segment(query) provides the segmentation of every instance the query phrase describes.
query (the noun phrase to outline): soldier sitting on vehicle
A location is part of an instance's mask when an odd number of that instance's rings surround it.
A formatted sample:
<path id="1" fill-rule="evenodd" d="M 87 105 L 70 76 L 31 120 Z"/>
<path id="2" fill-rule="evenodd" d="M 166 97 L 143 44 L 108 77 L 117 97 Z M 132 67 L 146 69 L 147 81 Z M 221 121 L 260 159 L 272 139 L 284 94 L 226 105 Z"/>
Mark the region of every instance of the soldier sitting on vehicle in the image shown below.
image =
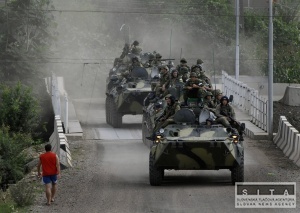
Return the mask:
<path id="1" fill-rule="evenodd" d="M 175 97 L 169 94 L 165 98 L 167 105 L 162 114 L 156 121 L 156 123 L 154 129 L 154 134 L 161 128 L 163 128 L 170 124 L 174 123 L 174 119 L 173 118 L 176 112 L 180 110 L 180 106 L 178 102 L 175 99 Z"/>
<path id="2" fill-rule="evenodd" d="M 135 55 L 139 56 L 142 51 L 142 49 L 139 45 L 139 42 L 135 40 L 131 46 L 130 48 L 130 52 Z"/>
<path id="3" fill-rule="evenodd" d="M 223 96 L 223 94 L 220 89 L 216 89 L 218 90 L 213 91 L 214 97 L 213 101 L 215 106 L 219 105 L 220 103 L 220 101 Z"/>
<path id="4" fill-rule="evenodd" d="M 162 60 L 162 58 L 161 54 L 157 53 L 155 53 L 155 59 L 152 61 L 151 66 L 158 67 L 162 65 L 161 58 Z"/>
<path id="5" fill-rule="evenodd" d="M 132 59 L 132 63 L 129 67 L 129 71 L 131 72 L 135 67 L 143 67 L 141 63 L 140 62 L 138 57 L 133 57 Z"/>
<path id="6" fill-rule="evenodd" d="M 198 79 L 195 73 L 191 73 L 190 75 L 190 79 L 186 82 L 184 88 L 185 89 L 184 96 L 184 100 L 186 105 L 187 103 L 188 98 L 197 98 L 198 100 L 198 101 L 202 102 L 203 99 L 206 92 L 203 86 L 204 86 L 202 81 Z"/>
<path id="7" fill-rule="evenodd" d="M 213 89 L 210 78 L 209 77 L 205 75 L 205 71 L 204 70 L 200 70 L 200 72 L 199 79 L 203 80 L 205 83 L 205 89 L 210 91 L 214 90 Z"/>
<path id="8" fill-rule="evenodd" d="M 161 76 L 160 77 L 160 81 L 158 85 L 156 87 L 156 96 L 159 97 L 167 90 L 165 89 L 168 89 L 170 81 L 170 75 L 169 70 L 167 65 L 165 65 L 160 68 L 160 72 Z"/>
<path id="9" fill-rule="evenodd" d="M 240 140 L 243 140 L 243 136 L 244 126 L 242 125 L 237 121 L 236 122 L 235 112 L 233 108 L 229 103 L 229 100 L 227 96 L 223 96 L 220 100 L 221 103 L 216 107 L 215 115 L 217 116 L 216 122 L 222 124 L 224 127 L 229 128 L 236 128 L 240 135 Z"/>
<path id="10" fill-rule="evenodd" d="M 205 96 L 203 102 L 203 107 L 214 113 L 215 113 L 216 107 L 216 106 L 212 99 L 213 95 L 212 93 L 208 91 L 208 92 L 205 93 Z"/>
<path id="11" fill-rule="evenodd" d="M 187 62 L 185 58 L 183 58 L 180 60 L 180 64 L 176 66 L 176 70 L 178 70 L 180 78 L 181 77 L 184 83 L 185 82 L 188 80 L 189 73 L 190 75 L 190 68 L 187 64 Z"/>

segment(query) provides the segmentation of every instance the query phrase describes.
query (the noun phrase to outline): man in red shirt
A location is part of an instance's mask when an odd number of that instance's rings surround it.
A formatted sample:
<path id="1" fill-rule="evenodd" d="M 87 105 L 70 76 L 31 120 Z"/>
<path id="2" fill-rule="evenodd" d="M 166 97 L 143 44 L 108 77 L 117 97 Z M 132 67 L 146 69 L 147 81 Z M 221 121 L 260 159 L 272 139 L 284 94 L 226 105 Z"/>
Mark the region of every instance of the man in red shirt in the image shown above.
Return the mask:
<path id="1" fill-rule="evenodd" d="M 57 188 L 57 178 L 60 178 L 60 164 L 58 156 L 53 152 L 51 152 L 52 147 L 51 144 L 46 144 L 45 147 L 45 153 L 40 155 L 39 160 L 39 162 L 37 168 L 38 172 L 38 176 L 41 177 L 42 176 L 43 183 L 45 184 L 45 189 L 47 201 L 47 205 L 50 205 L 52 201 L 53 202 L 54 202 L 54 198 Z M 42 168 L 42 174 L 40 171 L 41 166 Z"/>

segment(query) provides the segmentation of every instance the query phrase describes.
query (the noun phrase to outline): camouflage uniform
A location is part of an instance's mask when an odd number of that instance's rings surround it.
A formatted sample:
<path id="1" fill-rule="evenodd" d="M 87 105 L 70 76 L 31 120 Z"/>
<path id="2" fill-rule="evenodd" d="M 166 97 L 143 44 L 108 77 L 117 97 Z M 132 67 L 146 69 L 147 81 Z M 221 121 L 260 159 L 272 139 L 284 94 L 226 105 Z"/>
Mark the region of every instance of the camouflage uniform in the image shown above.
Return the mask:
<path id="1" fill-rule="evenodd" d="M 165 90 L 169 87 L 170 79 L 170 73 L 168 72 L 168 68 L 165 66 L 164 68 L 167 70 L 161 75 L 159 85 L 156 86 L 156 96 L 160 96 L 161 93 L 162 95 L 162 89 L 164 85 Z"/>
<path id="2" fill-rule="evenodd" d="M 156 67 L 158 67 L 162 65 L 161 58 L 163 57 L 158 53 L 156 53 L 155 58 L 155 60 L 154 58 L 150 65 Z"/>
<path id="3" fill-rule="evenodd" d="M 201 100 L 204 98 L 206 92 L 203 87 L 204 86 L 198 86 L 202 83 L 203 85 L 203 82 L 197 78 L 193 79 L 190 78 L 185 84 L 184 89 L 185 89 L 184 96 L 184 101 L 186 102 L 188 98 L 197 98 Z M 196 85 L 196 88 L 188 89 L 188 87 L 194 87 L 192 86 Z M 192 72 L 191 76 L 195 75 Z"/>
<path id="4" fill-rule="evenodd" d="M 180 110 L 180 104 L 177 102 L 172 103 L 174 104 L 167 105 L 167 107 L 165 108 L 159 121 L 159 123 L 156 123 L 154 130 L 154 133 L 160 129 L 161 128 L 163 128 L 170 124 L 174 123 L 174 119 L 173 118 L 176 112 Z"/>
<path id="5" fill-rule="evenodd" d="M 139 47 L 139 42 L 138 41 L 134 41 L 132 45 L 131 46 L 130 52 L 133 54 L 138 55 L 140 55 L 141 51 L 142 53 L 142 49 L 143 48 Z"/>
<path id="6" fill-rule="evenodd" d="M 216 116 L 218 117 L 216 121 L 219 123 L 221 123 L 224 127 L 229 128 L 235 128 L 238 132 L 240 136 L 240 140 L 243 140 L 243 135 L 245 126 L 241 124 L 239 123 L 241 122 L 236 121 L 235 113 L 233 107 L 228 104 L 229 101 L 227 97 L 225 96 L 223 96 L 220 101 L 221 101 L 221 104 L 218 105 L 216 109 Z M 223 100 L 227 100 L 227 104 L 225 106 L 222 102 L 224 101 Z"/>
<path id="7" fill-rule="evenodd" d="M 217 116 L 217 120 L 216 121 L 221 124 L 226 128 L 231 127 L 230 121 L 228 119 L 229 117 L 233 117 L 231 118 L 235 119 L 235 113 L 233 107 L 227 103 L 228 104 L 224 105 L 221 103 L 216 107 L 215 114 Z"/>
<path id="8" fill-rule="evenodd" d="M 143 67 L 141 63 L 140 63 L 138 58 L 136 57 L 132 59 L 132 63 L 129 67 L 129 68 L 130 74 L 132 70 L 136 67 Z"/>
<path id="9" fill-rule="evenodd" d="M 191 70 L 189 66 L 188 67 L 187 62 L 185 58 L 183 58 L 180 60 L 180 64 L 176 66 L 176 70 L 178 70 L 179 75 L 182 79 L 184 83 L 185 82 L 188 80 L 188 76 L 189 76 Z"/>
<path id="10" fill-rule="evenodd" d="M 210 78 L 205 75 L 204 72 L 205 71 L 200 71 L 199 76 L 198 78 L 203 80 L 207 86 L 206 85 L 206 89 L 207 89 L 210 90 L 208 89 L 212 90 L 212 86 Z"/>
<path id="11" fill-rule="evenodd" d="M 214 102 L 215 106 L 219 105 L 220 103 L 220 99 L 223 95 L 223 92 L 222 94 L 221 90 L 218 89 L 212 92 L 215 94 L 213 102 Z"/>
<path id="12" fill-rule="evenodd" d="M 211 111 L 211 112 L 215 113 L 216 107 L 216 106 L 213 100 L 209 99 L 208 100 L 208 96 L 212 96 L 211 97 L 213 96 L 211 92 L 207 92 L 204 99 L 203 103 L 203 107 Z"/>

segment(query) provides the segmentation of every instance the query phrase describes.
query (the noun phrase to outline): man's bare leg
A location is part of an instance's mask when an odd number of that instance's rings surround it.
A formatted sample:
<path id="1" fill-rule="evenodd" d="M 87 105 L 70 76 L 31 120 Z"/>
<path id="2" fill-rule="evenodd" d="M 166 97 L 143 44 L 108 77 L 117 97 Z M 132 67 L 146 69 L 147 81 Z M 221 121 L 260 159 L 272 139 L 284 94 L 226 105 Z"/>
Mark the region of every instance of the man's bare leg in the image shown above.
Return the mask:
<path id="1" fill-rule="evenodd" d="M 51 202 L 54 202 L 54 197 L 56 193 L 57 188 L 57 184 L 56 183 L 52 183 L 51 194 Z"/>
<path id="2" fill-rule="evenodd" d="M 52 198 L 51 191 L 52 191 L 51 188 L 51 183 L 47 184 L 45 184 L 46 190 L 47 205 L 50 205 L 51 203 L 51 196 Z"/>

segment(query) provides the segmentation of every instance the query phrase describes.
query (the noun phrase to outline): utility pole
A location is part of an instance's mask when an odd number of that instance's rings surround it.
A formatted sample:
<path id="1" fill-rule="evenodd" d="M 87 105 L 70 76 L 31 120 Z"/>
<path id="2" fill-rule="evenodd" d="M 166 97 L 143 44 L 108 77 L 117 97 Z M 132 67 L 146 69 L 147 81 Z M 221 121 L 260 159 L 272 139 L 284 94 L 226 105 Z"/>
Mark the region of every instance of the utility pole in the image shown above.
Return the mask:
<path id="1" fill-rule="evenodd" d="M 241 0 L 236 0 L 236 52 L 235 69 L 235 79 L 238 80 L 239 80 L 239 22 L 240 10 L 239 1 Z"/>
<path id="2" fill-rule="evenodd" d="M 269 140 L 273 140 L 273 9 L 272 0 L 269 0 L 269 51 L 268 55 L 269 69 L 268 88 L 268 113 L 268 132 Z"/>

